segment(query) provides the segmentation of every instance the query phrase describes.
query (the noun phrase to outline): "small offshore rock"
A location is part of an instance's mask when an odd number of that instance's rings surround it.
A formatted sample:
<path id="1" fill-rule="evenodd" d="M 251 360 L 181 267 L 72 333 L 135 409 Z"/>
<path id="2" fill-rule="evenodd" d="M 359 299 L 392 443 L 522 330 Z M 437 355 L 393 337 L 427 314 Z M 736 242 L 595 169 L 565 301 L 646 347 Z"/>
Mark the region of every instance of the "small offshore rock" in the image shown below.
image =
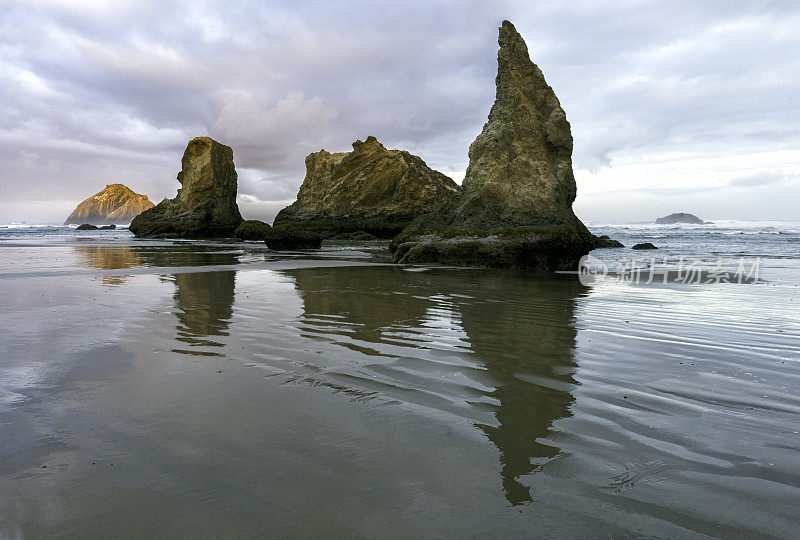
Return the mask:
<path id="1" fill-rule="evenodd" d="M 658 249 L 656 246 L 651 243 L 647 242 L 645 243 L 640 243 L 636 244 L 631 248 L 634 250 L 654 250 Z"/>
<path id="2" fill-rule="evenodd" d="M 75 229 L 78 230 L 98 230 L 98 226 L 91 224 L 85 223 L 80 225 Z"/>
<path id="3" fill-rule="evenodd" d="M 114 230 L 116 229 L 116 225 L 114 224 L 109 224 L 111 225 L 107 225 L 99 227 L 99 230 Z"/>
<path id="4" fill-rule="evenodd" d="M 268 248 L 279 251 L 283 250 L 306 249 L 315 249 L 320 248 L 323 240 L 321 235 L 313 231 L 288 225 L 276 225 L 268 231 L 265 238 L 265 242 Z"/>
<path id="5" fill-rule="evenodd" d="M 268 232 L 271 228 L 270 224 L 257 220 L 245 220 L 238 226 L 234 232 L 234 237 L 241 240 L 264 241 Z"/>
<path id="6" fill-rule="evenodd" d="M 597 238 L 596 247 L 599 248 L 624 248 L 625 246 L 620 242 L 616 240 L 612 239 L 608 235 L 604 235 Z"/>

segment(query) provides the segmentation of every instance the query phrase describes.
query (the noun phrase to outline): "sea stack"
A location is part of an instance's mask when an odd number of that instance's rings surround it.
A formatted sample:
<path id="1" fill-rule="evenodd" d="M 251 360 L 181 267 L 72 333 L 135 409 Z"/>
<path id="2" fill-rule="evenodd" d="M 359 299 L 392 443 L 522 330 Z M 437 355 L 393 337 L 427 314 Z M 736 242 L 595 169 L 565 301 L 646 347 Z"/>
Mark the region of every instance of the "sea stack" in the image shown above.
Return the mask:
<path id="1" fill-rule="evenodd" d="M 701 219 L 693 214 L 680 212 L 681 213 L 675 213 L 656 219 L 655 224 L 676 224 L 680 223 L 687 224 L 704 224 L 705 222 Z"/>
<path id="2" fill-rule="evenodd" d="M 392 244 L 397 262 L 406 263 L 440 262 L 447 264 L 553 269 L 576 269 L 580 258 L 596 246 L 597 240 L 574 214 L 572 204 L 577 194 L 571 159 L 573 144 L 569 123 L 552 88 L 547 83 L 540 69 L 530 60 L 525 42 L 510 22 L 504 20 L 499 30 L 498 72 L 496 79 L 496 99 L 483 130 L 469 148 L 469 164 L 459 197 L 443 205 L 433 213 L 416 219 Z"/>
<path id="3" fill-rule="evenodd" d="M 415 218 L 430 211 L 443 201 L 452 199 L 459 194 L 459 186 L 445 175 L 428 167 L 421 158 L 406 151 L 386 148 L 372 135 L 364 141 L 354 141 L 352 152 L 330 153 L 322 150 L 306 157 L 306 175 L 298 193 L 297 201 L 279 212 L 274 222 L 275 229 L 270 233 L 277 239 L 281 230 L 298 229 L 326 238 L 360 233 L 388 239 L 398 234 Z"/>
<path id="4" fill-rule="evenodd" d="M 213 238 L 232 236 L 239 224 L 243 221 L 236 202 L 237 186 L 237 177 L 231 148 L 208 137 L 196 137 L 189 142 L 182 158 L 182 168 L 177 177 L 181 187 L 174 199 L 165 199 L 154 207 L 138 215 L 131 223 L 130 229 L 136 236 L 154 237 Z"/>
<path id="5" fill-rule="evenodd" d="M 93 195 L 80 203 L 63 224 L 90 224 L 94 225 L 109 224 L 129 224 L 133 218 L 143 211 L 153 207 L 153 203 L 144 195 L 136 193 L 123 184 L 109 184 L 101 191 Z"/>

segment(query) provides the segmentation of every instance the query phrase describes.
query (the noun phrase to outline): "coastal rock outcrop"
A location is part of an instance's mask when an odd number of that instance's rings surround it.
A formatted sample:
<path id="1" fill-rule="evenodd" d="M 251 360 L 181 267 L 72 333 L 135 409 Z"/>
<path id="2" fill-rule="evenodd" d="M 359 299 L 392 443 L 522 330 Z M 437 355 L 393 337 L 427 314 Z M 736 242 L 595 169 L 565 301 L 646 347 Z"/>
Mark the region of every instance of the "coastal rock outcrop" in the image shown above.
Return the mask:
<path id="1" fill-rule="evenodd" d="M 182 186 L 174 199 L 164 199 L 156 206 L 138 215 L 131 223 L 130 229 L 136 236 L 200 238 L 230 237 L 243 220 L 236 203 L 237 181 L 232 149 L 208 137 L 196 137 L 189 142 L 182 158 L 182 168 L 176 177 Z"/>
<path id="2" fill-rule="evenodd" d="M 704 221 L 698 217 L 692 214 L 686 213 L 674 213 L 667 216 L 656 219 L 656 224 L 676 224 L 680 223 L 691 224 L 704 224 Z"/>
<path id="3" fill-rule="evenodd" d="M 639 243 L 634 245 L 631 249 L 636 250 L 654 250 L 658 249 L 655 245 L 649 242 L 644 242 L 646 243 Z"/>
<path id="4" fill-rule="evenodd" d="M 392 244 L 396 262 L 405 263 L 439 262 L 448 264 L 519 267 L 548 269 L 577 268 L 578 260 L 597 245 L 597 240 L 574 214 L 572 204 L 576 196 L 576 185 L 572 168 L 573 141 L 569 124 L 557 97 L 540 70 L 530 59 L 524 41 L 511 23 L 505 20 L 499 30 L 498 70 L 496 80 L 496 99 L 483 130 L 469 148 L 469 164 L 459 197 L 446 202 L 434 212 L 416 219 Z"/>
<path id="5" fill-rule="evenodd" d="M 622 243 L 617 240 L 611 238 L 607 235 L 603 235 L 597 238 L 596 247 L 599 248 L 621 248 L 626 247 Z"/>
<path id="6" fill-rule="evenodd" d="M 245 220 L 234 230 L 234 237 L 241 240 L 251 240 L 264 241 L 268 232 L 272 227 L 268 224 L 258 220 Z"/>
<path id="7" fill-rule="evenodd" d="M 353 143 L 353 151 L 348 153 L 330 153 L 324 150 L 309 155 L 306 159 L 306 176 L 299 190 L 296 202 L 280 211 L 274 222 L 276 231 L 301 229 L 315 233 L 324 238 L 361 232 L 384 238 L 393 237 L 402 230 L 415 218 L 430 211 L 443 201 L 451 200 L 459 194 L 459 186 L 445 175 L 428 167 L 421 158 L 403 150 L 387 149 L 372 135 L 364 141 L 358 140 Z"/>
<path id="8" fill-rule="evenodd" d="M 323 239 L 321 235 L 312 230 L 294 226 L 290 224 L 275 225 L 266 235 L 265 240 L 267 247 L 274 250 L 314 249 L 321 247 Z"/>
<path id="9" fill-rule="evenodd" d="M 75 224 L 90 224 L 94 225 L 107 224 L 128 224 L 140 213 L 154 206 L 146 195 L 138 194 L 122 184 L 109 184 L 101 191 L 81 202 L 65 221 L 64 225 Z"/>

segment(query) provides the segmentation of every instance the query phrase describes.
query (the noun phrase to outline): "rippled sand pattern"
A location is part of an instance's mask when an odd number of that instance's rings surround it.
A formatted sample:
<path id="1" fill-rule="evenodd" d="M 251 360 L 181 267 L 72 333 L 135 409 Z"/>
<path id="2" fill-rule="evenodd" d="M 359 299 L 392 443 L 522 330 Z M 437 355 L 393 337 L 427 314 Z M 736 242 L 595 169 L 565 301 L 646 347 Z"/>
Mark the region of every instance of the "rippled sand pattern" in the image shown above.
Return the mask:
<path id="1" fill-rule="evenodd" d="M 633 287 L 606 279 L 586 288 L 574 276 L 491 270 L 397 267 L 354 252 L 278 255 L 250 246 L 190 247 L 155 243 L 99 249 L 58 246 L 45 258 L 75 263 L 16 266 L 1 279 L 0 404 L 0 536 L 222 535 L 507 536 L 796 536 L 800 495 L 800 290 L 788 284 Z"/>

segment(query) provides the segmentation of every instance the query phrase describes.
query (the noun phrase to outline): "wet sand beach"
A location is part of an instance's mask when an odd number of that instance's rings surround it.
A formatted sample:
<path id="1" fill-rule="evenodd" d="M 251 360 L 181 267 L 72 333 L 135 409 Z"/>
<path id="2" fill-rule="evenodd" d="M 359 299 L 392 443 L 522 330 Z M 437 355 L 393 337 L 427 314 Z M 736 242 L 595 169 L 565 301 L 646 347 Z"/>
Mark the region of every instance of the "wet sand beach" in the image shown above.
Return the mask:
<path id="1" fill-rule="evenodd" d="M 286 536 L 435 537 L 589 536 L 690 538 L 702 535 L 721 537 L 794 537 L 800 528 L 797 512 L 800 499 L 800 291 L 795 282 L 775 278 L 797 271 L 789 259 L 767 269 L 765 283 L 682 286 L 633 286 L 609 279 L 583 286 L 575 276 L 492 269 L 395 266 L 358 247 L 278 254 L 257 243 L 139 241 L 117 233 L 80 238 L 19 238 L 0 241 L 0 537 Z"/>

